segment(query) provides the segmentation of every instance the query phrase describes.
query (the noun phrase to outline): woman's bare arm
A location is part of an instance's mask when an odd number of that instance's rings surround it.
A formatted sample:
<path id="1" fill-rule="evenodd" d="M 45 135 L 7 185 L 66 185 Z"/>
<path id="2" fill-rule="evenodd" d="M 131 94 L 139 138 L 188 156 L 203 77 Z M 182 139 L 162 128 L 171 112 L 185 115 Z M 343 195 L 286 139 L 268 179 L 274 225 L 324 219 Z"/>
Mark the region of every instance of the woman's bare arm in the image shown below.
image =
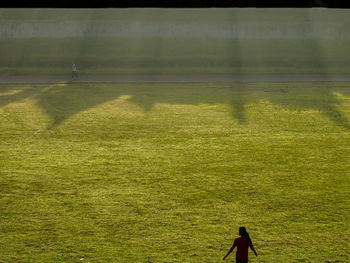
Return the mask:
<path id="1" fill-rule="evenodd" d="M 257 253 L 254 248 L 253 244 L 251 242 L 250 247 L 252 251 L 253 251 L 256 256 L 258 256 Z"/>
<path id="2" fill-rule="evenodd" d="M 224 257 L 223 260 L 225 260 L 228 255 L 234 250 L 235 246 L 236 245 L 233 245 L 228 252 Z"/>

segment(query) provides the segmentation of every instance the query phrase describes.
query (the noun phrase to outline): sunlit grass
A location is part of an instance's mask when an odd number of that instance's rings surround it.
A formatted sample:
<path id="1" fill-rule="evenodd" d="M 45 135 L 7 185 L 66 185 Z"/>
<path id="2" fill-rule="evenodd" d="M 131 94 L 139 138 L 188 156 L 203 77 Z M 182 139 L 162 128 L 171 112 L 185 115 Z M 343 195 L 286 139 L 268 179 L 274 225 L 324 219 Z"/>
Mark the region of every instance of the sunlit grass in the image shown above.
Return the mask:
<path id="1" fill-rule="evenodd" d="M 349 199 L 350 143 L 350 83 L 305 83 L 209 84 L 69 84 L 47 85 L 0 85 L 0 262 L 82 262 L 127 262 L 219 262 L 228 250 L 239 226 L 246 225 L 259 255 L 258 261 L 251 253 L 251 262 L 347 262 L 349 258 L 349 214 L 346 206 Z"/>

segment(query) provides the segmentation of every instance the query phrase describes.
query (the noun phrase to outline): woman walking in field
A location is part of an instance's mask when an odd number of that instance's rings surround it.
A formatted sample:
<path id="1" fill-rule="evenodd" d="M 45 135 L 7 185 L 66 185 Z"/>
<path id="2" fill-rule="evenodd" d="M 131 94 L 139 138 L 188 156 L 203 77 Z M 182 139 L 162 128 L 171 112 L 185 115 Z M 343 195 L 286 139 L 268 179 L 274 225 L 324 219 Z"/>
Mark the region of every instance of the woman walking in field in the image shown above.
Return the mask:
<path id="1" fill-rule="evenodd" d="M 250 247 L 257 257 L 257 254 L 254 248 L 253 244 L 247 231 L 245 227 L 240 227 L 239 229 L 239 233 L 240 237 L 237 237 L 234 241 L 233 245 L 223 259 L 224 261 L 228 255 L 233 251 L 235 247 L 237 247 L 236 256 L 236 263 L 247 263 L 248 261 L 248 247 Z"/>

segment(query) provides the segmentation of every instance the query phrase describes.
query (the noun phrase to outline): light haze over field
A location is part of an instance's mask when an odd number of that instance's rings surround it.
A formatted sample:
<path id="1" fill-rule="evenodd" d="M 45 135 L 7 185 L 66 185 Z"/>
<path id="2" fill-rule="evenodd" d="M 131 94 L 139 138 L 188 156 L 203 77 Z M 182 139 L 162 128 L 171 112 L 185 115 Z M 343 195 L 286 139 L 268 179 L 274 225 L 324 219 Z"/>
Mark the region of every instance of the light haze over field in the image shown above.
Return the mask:
<path id="1" fill-rule="evenodd" d="M 80 10 L 58 9 L 1 9 L 0 38 L 51 37 L 55 38 L 68 37 L 176 37 L 187 38 L 202 37 L 240 39 L 240 38 L 265 39 L 275 38 L 280 39 L 350 39 L 350 16 L 348 10 L 313 9 L 258 9 L 254 8 L 244 9 L 218 9 L 214 8 L 206 9 L 173 9 L 152 8 L 148 9 L 86 9 Z"/>
<path id="2" fill-rule="evenodd" d="M 242 9 L 218 8 L 198 9 L 175 9 L 150 8 L 142 9 L 0 9 L 0 72 L 15 74 L 23 72 L 59 74 L 66 73 L 69 63 L 76 62 L 81 73 L 92 74 L 127 73 L 282 73 L 350 73 L 350 60 L 347 55 L 350 51 L 350 16 L 348 10 L 323 9 L 319 8 L 307 9 L 260 9 L 254 8 Z"/>

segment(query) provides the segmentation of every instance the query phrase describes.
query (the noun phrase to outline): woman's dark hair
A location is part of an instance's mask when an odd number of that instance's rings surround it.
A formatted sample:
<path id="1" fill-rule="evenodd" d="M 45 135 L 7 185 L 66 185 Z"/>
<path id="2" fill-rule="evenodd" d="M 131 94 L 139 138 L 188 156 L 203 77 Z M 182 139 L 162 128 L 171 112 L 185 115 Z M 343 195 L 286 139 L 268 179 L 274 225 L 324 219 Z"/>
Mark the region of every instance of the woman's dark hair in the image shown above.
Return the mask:
<path id="1" fill-rule="evenodd" d="M 245 227 L 240 227 L 239 230 L 239 235 L 243 236 L 244 237 L 250 242 L 251 242 L 250 236 L 249 236 L 248 232 L 247 232 Z"/>

